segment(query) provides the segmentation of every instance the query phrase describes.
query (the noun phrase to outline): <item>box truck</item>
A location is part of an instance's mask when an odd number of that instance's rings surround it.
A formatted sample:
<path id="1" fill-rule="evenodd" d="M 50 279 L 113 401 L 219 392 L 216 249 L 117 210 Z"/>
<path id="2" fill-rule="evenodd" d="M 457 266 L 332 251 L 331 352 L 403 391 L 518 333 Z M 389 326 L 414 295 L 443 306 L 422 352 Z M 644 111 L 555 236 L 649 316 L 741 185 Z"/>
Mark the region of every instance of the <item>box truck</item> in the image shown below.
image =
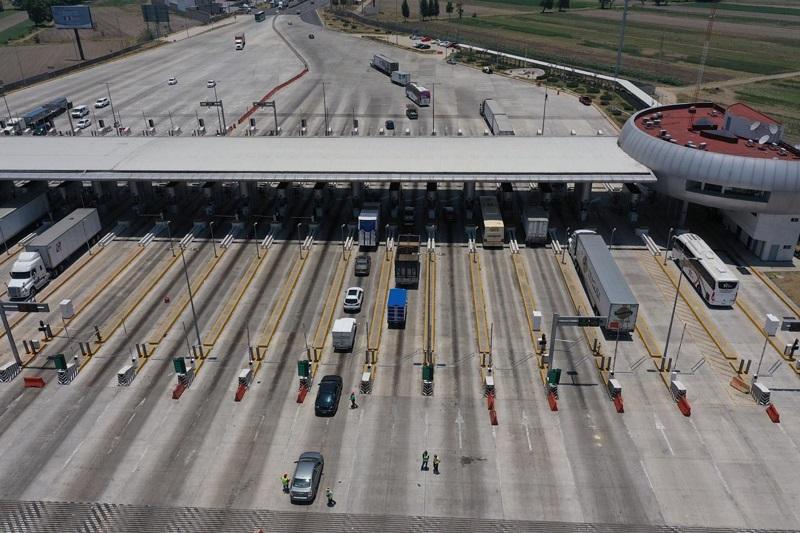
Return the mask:
<path id="1" fill-rule="evenodd" d="M 411 77 L 410 73 L 402 71 L 396 70 L 391 73 L 391 81 L 396 84 L 403 86 L 405 86 L 411 81 Z"/>
<path id="2" fill-rule="evenodd" d="M 11 279 L 8 285 L 8 294 L 13 299 L 27 299 L 47 284 L 50 279 L 62 271 L 68 260 L 97 235 L 102 230 L 97 210 L 93 208 L 85 208 L 76 210 L 28 243 L 11 268 Z"/>
<path id="3" fill-rule="evenodd" d="M 525 236 L 525 241 L 527 245 L 546 243 L 548 235 L 549 217 L 548 211 L 541 207 L 537 206 L 528 206 L 522 211 L 521 220 Z"/>
<path id="4" fill-rule="evenodd" d="M 332 332 L 333 347 L 335 351 L 345 352 L 350 351 L 353 349 L 357 327 L 356 320 L 353 318 L 339 318 L 334 321 Z"/>
<path id="5" fill-rule="evenodd" d="M 380 204 L 376 203 L 365 203 L 363 208 L 359 211 L 358 221 L 359 243 L 359 247 L 373 248 L 378 246 L 379 238 L 380 208 Z"/>
<path id="6" fill-rule="evenodd" d="M 515 135 L 513 128 L 509 119 L 502 107 L 494 99 L 486 99 L 481 102 L 479 111 L 486 121 L 492 133 L 497 136 L 504 136 Z"/>
<path id="7" fill-rule="evenodd" d="M 406 319 L 408 303 L 408 290 L 400 288 L 392 288 L 389 292 L 387 303 L 387 323 L 390 328 L 404 328 L 406 323 Z"/>
<path id="8" fill-rule="evenodd" d="M 633 332 L 638 312 L 638 303 L 613 258 L 603 238 L 592 230 L 577 230 L 571 236 L 568 243 L 569 251 L 587 294 L 597 316 L 608 316 L 604 329 L 623 334 Z"/>
<path id="9" fill-rule="evenodd" d="M 245 45 L 245 34 L 244 32 L 240 32 L 235 35 L 235 49 L 238 50 L 243 50 L 243 49 Z"/>
<path id="10" fill-rule="evenodd" d="M 399 70 L 399 63 L 396 61 L 382 54 L 375 54 L 371 62 L 371 66 L 389 76 L 391 76 L 392 72 Z"/>
<path id="11" fill-rule="evenodd" d="M 0 207 L 0 240 L 4 241 L 6 246 L 8 246 L 9 241 L 25 229 L 46 215 L 49 209 L 49 205 L 46 193 L 44 193 L 34 196 L 28 196 L 13 200 Z"/>
<path id="12" fill-rule="evenodd" d="M 400 235 L 398 239 L 395 255 L 395 281 L 396 285 L 401 286 L 416 287 L 419 281 L 420 265 L 419 257 L 420 247 L 419 235 Z"/>

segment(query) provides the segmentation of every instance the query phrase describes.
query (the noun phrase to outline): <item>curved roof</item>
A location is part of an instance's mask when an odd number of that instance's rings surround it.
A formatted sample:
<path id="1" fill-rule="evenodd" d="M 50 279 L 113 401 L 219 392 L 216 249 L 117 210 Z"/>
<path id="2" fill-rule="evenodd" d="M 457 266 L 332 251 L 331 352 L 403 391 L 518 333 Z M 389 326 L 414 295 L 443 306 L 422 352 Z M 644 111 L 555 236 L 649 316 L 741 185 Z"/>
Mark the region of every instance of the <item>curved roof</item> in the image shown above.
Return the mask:
<path id="1" fill-rule="evenodd" d="M 746 156 L 687 147 L 681 144 L 668 142 L 639 127 L 636 120 L 660 110 L 669 110 L 671 106 L 643 110 L 633 116 L 625 123 L 618 140 L 619 146 L 629 155 L 652 170 L 659 180 L 672 178 L 696 180 L 725 186 L 774 192 L 800 192 L 800 161 L 796 160 L 779 159 L 773 152 L 775 158 Z"/>

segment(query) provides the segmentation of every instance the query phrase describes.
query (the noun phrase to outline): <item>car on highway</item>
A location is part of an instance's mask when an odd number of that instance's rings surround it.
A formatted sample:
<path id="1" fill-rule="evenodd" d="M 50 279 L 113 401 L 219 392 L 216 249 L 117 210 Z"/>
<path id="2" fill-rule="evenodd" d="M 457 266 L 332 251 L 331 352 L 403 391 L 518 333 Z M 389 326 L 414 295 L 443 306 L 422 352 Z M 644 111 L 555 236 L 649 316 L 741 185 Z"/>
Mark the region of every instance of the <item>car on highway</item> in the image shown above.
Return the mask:
<path id="1" fill-rule="evenodd" d="M 354 272 L 355 276 L 367 276 L 370 274 L 371 264 L 371 260 L 370 256 L 362 254 L 357 257 L 354 264 Z"/>
<path id="2" fill-rule="evenodd" d="M 492 67 L 488 66 L 484 66 L 482 69 L 482 72 L 488 74 L 492 74 L 493 72 L 493 71 Z"/>
<path id="3" fill-rule="evenodd" d="M 315 39 L 315 35 L 312 33 L 308 35 L 308 38 L 311 39 Z"/>
<path id="4" fill-rule="evenodd" d="M 53 133 L 55 129 L 52 123 L 47 122 L 38 126 L 33 130 L 32 135 L 37 136 L 45 136 Z"/>
<path id="5" fill-rule="evenodd" d="M 421 38 L 422 43 L 423 42 L 430 42 L 431 40 L 431 38 L 427 36 L 425 36 Z"/>
<path id="6" fill-rule="evenodd" d="M 417 43 L 414 47 L 414 48 L 422 50 L 426 50 L 431 48 L 432 47 L 428 44 L 422 43 Z"/>
<path id="7" fill-rule="evenodd" d="M 453 65 L 454 65 L 458 62 L 452 57 L 450 57 L 447 59 L 447 63 Z"/>
<path id="8" fill-rule="evenodd" d="M 301 454 L 296 462 L 295 472 L 292 478 L 290 489 L 290 499 L 291 503 L 312 503 L 316 497 L 324 466 L 324 460 L 322 454 L 318 452 L 305 452 Z"/>
<path id="9" fill-rule="evenodd" d="M 207 83 L 207 88 L 214 88 L 216 85 L 216 81 L 214 80 L 208 80 Z"/>
<path id="10" fill-rule="evenodd" d="M 328 375 L 323 377 L 319 385 L 317 396 L 315 403 L 315 412 L 316 416 L 334 416 L 337 411 L 342 389 L 342 378 L 337 375 Z"/>
<path id="11" fill-rule="evenodd" d="M 591 97 L 584 95 L 579 98 L 580 103 L 586 106 L 590 106 L 592 105 L 592 101 Z"/>
<path id="12" fill-rule="evenodd" d="M 106 107 L 111 104 L 110 103 L 110 99 L 106 97 L 102 97 L 97 99 L 94 104 L 95 109 L 96 108 L 102 108 Z"/>
<path id="13" fill-rule="evenodd" d="M 70 115 L 72 118 L 79 119 L 89 114 L 89 108 L 85 105 L 80 105 L 72 108 Z"/>
<path id="14" fill-rule="evenodd" d="M 343 306 L 344 312 L 355 313 L 360 311 L 362 306 L 364 294 L 363 288 L 357 287 L 351 287 L 346 290 Z"/>
<path id="15" fill-rule="evenodd" d="M 418 112 L 416 108 L 412 105 L 410 103 L 406 110 L 406 115 L 409 119 L 414 120 L 418 119 Z"/>
<path id="16" fill-rule="evenodd" d="M 91 119 L 87 118 L 81 118 L 76 124 L 77 128 L 80 129 L 84 129 L 88 128 L 91 124 Z"/>
<path id="17" fill-rule="evenodd" d="M 388 130 L 393 130 L 395 129 L 395 125 L 393 120 L 387 120 L 385 123 L 385 129 Z"/>
<path id="18" fill-rule="evenodd" d="M 174 77 L 170 77 L 168 80 L 168 85 L 172 86 L 177 84 L 177 79 Z"/>

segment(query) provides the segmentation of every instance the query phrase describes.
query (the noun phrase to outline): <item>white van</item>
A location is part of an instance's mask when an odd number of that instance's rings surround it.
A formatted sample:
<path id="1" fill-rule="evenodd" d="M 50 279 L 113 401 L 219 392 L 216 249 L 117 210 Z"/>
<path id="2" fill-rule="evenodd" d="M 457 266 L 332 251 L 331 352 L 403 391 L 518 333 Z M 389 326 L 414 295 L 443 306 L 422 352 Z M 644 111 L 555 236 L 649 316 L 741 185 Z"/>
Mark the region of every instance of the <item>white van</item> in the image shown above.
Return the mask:
<path id="1" fill-rule="evenodd" d="M 89 108 L 85 105 L 81 105 L 71 108 L 70 114 L 72 118 L 79 119 L 84 117 L 90 113 Z"/>

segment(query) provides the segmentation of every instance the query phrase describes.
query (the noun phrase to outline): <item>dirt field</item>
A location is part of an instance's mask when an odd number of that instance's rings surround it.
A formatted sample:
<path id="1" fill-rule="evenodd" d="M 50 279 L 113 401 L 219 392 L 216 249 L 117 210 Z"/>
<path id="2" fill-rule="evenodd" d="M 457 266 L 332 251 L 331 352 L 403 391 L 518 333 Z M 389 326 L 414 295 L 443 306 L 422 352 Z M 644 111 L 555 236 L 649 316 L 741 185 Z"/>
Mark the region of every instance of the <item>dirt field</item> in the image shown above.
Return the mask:
<path id="1" fill-rule="evenodd" d="M 23 40 L 7 46 L 0 46 L 0 71 L 5 82 L 13 82 L 28 77 L 68 66 L 79 62 L 79 54 L 72 31 L 46 28 L 32 34 Z M 117 7 L 92 7 L 92 14 L 96 24 L 96 30 L 79 30 L 85 57 L 89 59 L 108 54 L 135 44 L 147 27 L 142 18 L 141 9 L 137 4 Z M 172 31 L 180 31 L 186 28 L 198 25 L 198 21 L 170 14 Z M 161 34 L 167 31 L 166 25 L 162 25 Z M 151 24 L 151 30 L 155 35 L 155 26 Z"/>
<path id="2" fill-rule="evenodd" d="M 796 305 L 800 306 L 800 271 L 776 271 L 766 272 L 766 275 L 792 300 Z"/>

